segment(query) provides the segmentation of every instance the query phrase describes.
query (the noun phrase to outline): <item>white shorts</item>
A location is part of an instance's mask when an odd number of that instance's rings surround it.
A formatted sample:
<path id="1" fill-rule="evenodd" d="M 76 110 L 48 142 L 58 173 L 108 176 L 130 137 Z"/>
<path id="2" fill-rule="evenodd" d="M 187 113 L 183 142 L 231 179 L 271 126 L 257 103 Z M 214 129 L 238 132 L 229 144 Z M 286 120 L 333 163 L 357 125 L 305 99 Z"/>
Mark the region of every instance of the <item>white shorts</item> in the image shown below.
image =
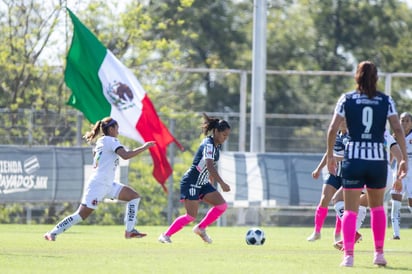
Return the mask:
<path id="1" fill-rule="evenodd" d="M 389 165 L 388 164 L 387 181 L 385 193 L 385 195 L 388 194 L 392 194 L 393 189 L 392 188 L 393 182 L 395 181 L 396 175 L 396 170 L 395 170 Z"/>
<path id="2" fill-rule="evenodd" d="M 125 185 L 120 183 L 114 182 L 110 185 L 103 184 L 97 181 L 91 181 L 86 188 L 82 197 L 81 204 L 87 207 L 92 209 L 96 209 L 98 205 L 104 198 L 117 199 L 119 194 L 121 190 Z"/>

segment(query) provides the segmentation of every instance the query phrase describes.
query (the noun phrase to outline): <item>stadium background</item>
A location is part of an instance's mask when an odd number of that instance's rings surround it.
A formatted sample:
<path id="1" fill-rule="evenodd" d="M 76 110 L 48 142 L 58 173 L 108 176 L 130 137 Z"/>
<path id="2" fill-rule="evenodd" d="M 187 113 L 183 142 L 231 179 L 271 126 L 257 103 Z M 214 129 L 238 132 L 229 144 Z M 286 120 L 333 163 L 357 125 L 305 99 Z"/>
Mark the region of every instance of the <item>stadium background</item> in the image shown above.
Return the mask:
<path id="1" fill-rule="evenodd" d="M 329 113 L 320 114 L 302 113 L 266 113 L 266 130 L 265 143 L 266 153 L 250 153 L 248 148 L 250 135 L 250 113 L 233 112 L 229 107 L 223 107 L 224 112 L 208 112 L 209 115 L 221 117 L 229 121 L 233 128 L 231 136 L 224 146 L 220 171 L 231 186 L 232 192 L 224 195 L 230 206 L 227 214 L 219 221 L 219 225 L 312 225 L 314 209 L 319 200 L 323 180 L 312 180 L 311 173 L 320 160 L 325 149 L 325 140 L 326 130 L 334 107 L 331 103 Z M 22 109 L 13 112 L 8 109 L 0 109 L 3 129 L 0 139 L 0 161 L 21 157 L 21 151 L 27 154 L 24 158 L 28 158 L 38 150 L 46 151 L 55 157 L 56 162 L 67 163 L 64 157 L 72 157 L 70 153 L 79 152 L 81 162 L 72 159 L 72 165 L 68 167 L 67 179 L 54 180 L 54 196 L 40 195 L 35 190 L 25 193 L 16 193 L 14 198 L 5 192 L 6 187 L 4 179 L 0 185 L 0 203 L 4 204 L 13 202 L 22 208 L 11 222 L 27 223 L 36 222 L 45 222 L 44 215 L 50 203 L 56 208 L 67 207 L 67 203 L 75 207 L 80 199 L 82 187 L 87 177 L 88 154 L 92 149 L 81 141 L 82 134 L 89 124 L 78 111 L 66 107 L 60 114 L 44 110 Z M 305 96 L 305 86 L 300 83 L 312 83 L 316 78 L 328 77 L 332 83 L 334 78 L 343 78 L 342 92 L 351 89 L 353 82 L 351 72 L 303 71 L 267 71 L 267 77 L 278 77 L 283 81 L 288 81 L 287 85 L 301 90 L 301 94 Z M 203 73 L 209 73 L 219 78 L 219 82 L 238 83 L 233 88 L 239 90 L 240 97 L 245 99 L 239 103 L 248 105 L 251 96 L 246 87 L 251 73 L 247 71 L 225 70 L 210 70 L 199 72 L 190 69 L 181 71 L 182 74 L 191 74 L 201 78 Z M 408 98 L 409 92 L 407 81 L 412 74 L 406 73 L 381 73 L 380 87 L 387 93 L 401 99 Z M 187 123 L 187 119 L 166 118 L 159 112 L 160 117 L 182 144 L 188 144 L 200 136 L 199 127 L 195 126 L 190 130 L 181 123 Z M 176 191 L 169 197 L 168 206 L 163 209 L 171 217 L 179 205 L 176 190 L 179 180 L 171 179 L 168 184 Z M 306 94 L 315 106 L 317 101 L 325 100 L 320 89 L 318 95 Z M 179 161 L 179 151 L 169 147 L 169 157 L 174 162 Z M 129 172 L 128 163 L 120 174 L 122 182 L 127 182 Z M 51 173 L 63 173 L 61 167 L 57 164 L 48 168 Z M 331 208 L 325 225 L 334 224 L 334 213 Z M 196 125 L 200 122 L 200 113 L 195 113 L 191 120 Z M 405 218 L 402 225 L 409 226 L 410 220 Z M 150 164 L 150 156 L 146 154 L 144 161 Z M 74 194 L 65 187 L 76 190 Z M 61 154 L 55 152 L 63 149 Z M 80 174 L 77 178 L 72 174 Z M 239 109 L 246 109 L 240 105 Z M 44 156 L 52 162 L 50 157 Z"/>

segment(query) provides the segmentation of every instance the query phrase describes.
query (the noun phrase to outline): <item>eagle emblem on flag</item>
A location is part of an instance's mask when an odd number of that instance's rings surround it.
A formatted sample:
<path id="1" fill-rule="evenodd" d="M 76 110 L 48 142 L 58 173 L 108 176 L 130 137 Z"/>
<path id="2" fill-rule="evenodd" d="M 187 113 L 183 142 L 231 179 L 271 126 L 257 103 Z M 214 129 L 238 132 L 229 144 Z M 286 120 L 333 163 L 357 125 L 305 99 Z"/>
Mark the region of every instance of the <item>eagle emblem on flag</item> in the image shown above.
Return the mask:
<path id="1" fill-rule="evenodd" d="M 120 110 L 125 110 L 134 106 L 133 97 L 134 99 L 133 93 L 129 86 L 121 82 L 116 82 L 112 84 L 109 84 L 105 90 L 108 98 L 112 105 L 114 105 Z"/>

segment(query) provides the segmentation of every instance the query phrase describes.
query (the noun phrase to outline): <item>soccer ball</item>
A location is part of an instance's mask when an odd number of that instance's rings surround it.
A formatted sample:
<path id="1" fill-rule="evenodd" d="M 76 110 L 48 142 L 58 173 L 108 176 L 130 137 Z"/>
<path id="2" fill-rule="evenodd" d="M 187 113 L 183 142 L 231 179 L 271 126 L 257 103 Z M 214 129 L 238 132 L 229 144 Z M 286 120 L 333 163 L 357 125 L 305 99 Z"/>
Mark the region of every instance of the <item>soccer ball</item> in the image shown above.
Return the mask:
<path id="1" fill-rule="evenodd" d="M 245 239 L 247 244 L 250 245 L 263 245 L 265 241 L 265 235 L 263 230 L 259 228 L 252 228 L 247 231 Z"/>

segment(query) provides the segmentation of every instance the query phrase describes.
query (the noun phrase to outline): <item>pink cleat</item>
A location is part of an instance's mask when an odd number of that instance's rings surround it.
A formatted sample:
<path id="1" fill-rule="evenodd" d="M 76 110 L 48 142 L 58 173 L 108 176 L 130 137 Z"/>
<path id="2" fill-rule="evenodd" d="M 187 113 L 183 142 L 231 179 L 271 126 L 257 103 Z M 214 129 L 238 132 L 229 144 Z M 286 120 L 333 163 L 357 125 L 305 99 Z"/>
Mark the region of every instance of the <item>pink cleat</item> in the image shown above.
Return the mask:
<path id="1" fill-rule="evenodd" d="M 353 267 L 354 259 L 354 257 L 353 256 L 347 255 L 348 256 L 344 256 L 344 258 L 341 264 L 340 265 L 340 266 L 345 267 Z"/>
<path id="2" fill-rule="evenodd" d="M 385 267 L 387 265 L 387 261 L 385 260 L 384 255 L 383 253 L 379 253 L 375 252 L 373 263 L 376 265 L 380 266 L 384 266 Z"/>

